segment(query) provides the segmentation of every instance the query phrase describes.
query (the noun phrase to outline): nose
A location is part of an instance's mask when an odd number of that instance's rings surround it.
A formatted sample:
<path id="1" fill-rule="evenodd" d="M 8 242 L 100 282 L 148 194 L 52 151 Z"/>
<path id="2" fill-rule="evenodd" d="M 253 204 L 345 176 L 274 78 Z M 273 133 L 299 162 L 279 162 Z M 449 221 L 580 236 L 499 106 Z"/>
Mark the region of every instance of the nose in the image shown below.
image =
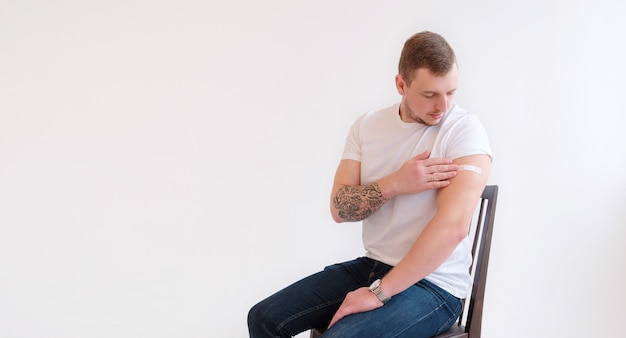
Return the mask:
<path id="1" fill-rule="evenodd" d="M 437 102 L 436 103 L 435 107 L 438 111 L 442 112 L 446 112 L 448 108 L 448 98 L 446 94 L 445 96 L 441 96 Z"/>

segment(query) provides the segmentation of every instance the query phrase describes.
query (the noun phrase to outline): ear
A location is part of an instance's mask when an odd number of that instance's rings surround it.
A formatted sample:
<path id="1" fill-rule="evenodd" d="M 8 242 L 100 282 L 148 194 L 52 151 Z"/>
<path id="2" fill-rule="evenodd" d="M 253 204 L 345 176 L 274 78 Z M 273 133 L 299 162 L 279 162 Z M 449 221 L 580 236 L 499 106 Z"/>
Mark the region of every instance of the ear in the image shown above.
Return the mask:
<path id="1" fill-rule="evenodd" d="M 396 88 L 399 94 L 403 96 L 405 95 L 405 92 L 407 87 L 406 83 L 402 77 L 400 74 L 396 75 L 395 80 Z"/>

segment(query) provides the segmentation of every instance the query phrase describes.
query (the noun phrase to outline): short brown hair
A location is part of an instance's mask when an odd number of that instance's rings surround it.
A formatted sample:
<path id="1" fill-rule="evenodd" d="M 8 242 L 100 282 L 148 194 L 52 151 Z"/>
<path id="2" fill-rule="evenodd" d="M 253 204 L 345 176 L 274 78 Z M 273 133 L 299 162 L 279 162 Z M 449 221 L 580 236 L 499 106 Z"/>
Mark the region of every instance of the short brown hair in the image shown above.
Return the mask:
<path id="1" fill-rule="evenodd" d="M 438 34 L 427 31 L 423 31 L 412 36 L 406 41 L 402 50 L 398 68 L 399 73 L 408 84 L 412 82 L 415 70 L 422 68 L 426 68 L 436 75 L 441 76 L 446 75 L 452 68 L 456 61 L 455 53 L 451 47 L 443 37 Z"/>

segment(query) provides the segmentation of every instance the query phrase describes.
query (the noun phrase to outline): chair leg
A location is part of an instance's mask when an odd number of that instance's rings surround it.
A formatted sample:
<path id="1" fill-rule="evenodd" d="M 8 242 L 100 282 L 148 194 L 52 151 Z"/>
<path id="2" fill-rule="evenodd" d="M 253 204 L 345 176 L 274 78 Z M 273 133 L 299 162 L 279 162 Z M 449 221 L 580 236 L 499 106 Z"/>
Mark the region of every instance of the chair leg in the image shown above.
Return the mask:
<path id="1" fill-rule="evenodd" d="M 310 338 L 320 338 L 322 336 L 323 330 L 315 329 L 311 329 L 310 332 Z"/>

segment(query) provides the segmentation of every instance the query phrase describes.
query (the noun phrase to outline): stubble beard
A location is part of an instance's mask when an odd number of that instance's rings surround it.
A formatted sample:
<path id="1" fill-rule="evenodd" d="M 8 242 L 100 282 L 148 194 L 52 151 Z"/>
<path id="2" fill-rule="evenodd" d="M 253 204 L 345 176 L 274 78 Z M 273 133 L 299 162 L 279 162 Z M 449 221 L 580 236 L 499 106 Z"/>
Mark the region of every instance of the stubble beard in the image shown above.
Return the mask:
<path id="1" fill-rule="evenodd" d="M 406 116 L 408 117 L 414 122 L 428 126 L 433 126 L 438 124 L 441 120 L 440 120 L 435 123 L 428 123 L 422 119 L 417 116 L 408 106 L 408 104 L 404 103 L 402 104 L 401 105 L 401 111 L 399 112 L 402 118 L 402 110 L 404 111 Z M 427 115 L 434 114 L 443 113 L 438 111 L 433 111 L 428 113 L 427 114 Z"/>

